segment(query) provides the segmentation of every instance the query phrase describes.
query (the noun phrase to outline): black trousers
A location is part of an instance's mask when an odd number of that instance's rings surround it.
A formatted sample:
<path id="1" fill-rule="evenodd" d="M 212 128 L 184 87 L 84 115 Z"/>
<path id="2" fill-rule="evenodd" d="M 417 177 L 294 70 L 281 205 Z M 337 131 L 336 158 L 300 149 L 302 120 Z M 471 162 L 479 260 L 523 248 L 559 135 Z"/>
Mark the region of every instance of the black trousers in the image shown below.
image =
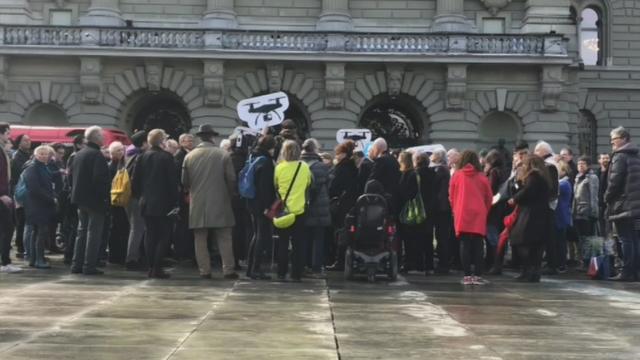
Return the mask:
<path id="1" fill-rule="evenodd" d="M 167 252 L 169 239 L 171 234 L 172 224 L 171 220 L 165 216 L 145 216 L 146 235 L 144 241 L 145 252 L 149 261 L 149 267 L 151 272 L 160 272 L 162 269 L 162 261 Z"/>
<path id="2" fill-rule="evenodd" d="M 271 244 L 272 234 L 273 234 L 271 221 L 262 214 L 254 213 L 252 217 L 253 232 L 253 236 L 249 246 L 248 257 L 247 275 L 250 276 L 254 274 L 259 274 L 262 272 L 261 267 L 261 263 L 268 245 Z"/>
<path id="3" fill-rule="evenodd" d="M 302 242 L 306 240 L 304 232 L 304 216 L 298 216 L 295 221 L 294 225 L 286 229 L 277 229 L 279 237 L 278 242 L 278 276 L 282 277 L 286 276 L 288 270 L 289 254 L 288 249 L 290 241 L 292 248 L 291 261 L 292 265 L 291 274 L 291 279 L 300 279 L 302 275 L 304 258 L 304 247 Z"/>
<path id="4" fill-rule="evenodd" d="M 435 230 L 435 237 L 437 244 L 436 250 L 438 254 L 438 268 L 445 270 L 450 268 L 453 245 L 457 245 L 457 243 L 451 244 L 457 240 L 452 236 L 453 222 L 452 216 L 450 212 L 438 212 L 433 214 L 432 218 L 428 223 L 426 244 L 425 245 L 426 259 L 425 266 L 428 271 L 434 268 L 433 261 L 434 256 L 433 241 L 433 235 Z"/>
<path id="5" fill-rule="evenodd" d="M 111 217 L 109 239 L 108 244 L 109 248 L 108 259 L 109 263 L 124 264 L 125 262 L 129 229 L 128 219 L 124 207 L 111 207 Z"/>
<path id="6" fill-rule="evenodd" d="M 459 237 L 460 245 L 460 256 L 463 269 L 465 276 L 470 276 L 473 274 L 480 277 L 483 273 L 484 251 L 484 244 L 483 237 L 477 235 L 463 234 Z M 475 267 L 473 273 L 471 267 L 472 263 Z"/>
<path id="7" fill-rule="evenodd" d="M 540 271 L 542 260 L 543 255 L 544 245 L 540 244 L 535 244 L 531 245 L 526 245 L 516 246 L 514 250 L 518 253 L 519 258 L 522 264 L 523 272 L 528 274 L 535 275 L 540 275 Z"/>
<path id="8" fill-rule="evenodd" d="M 65 249 L 64 256 L 65 262 L 71 262 L 73 257 L 75 242 L 77 234 L 78 222 L 78 211 L 77 206 L 70 204 L 63 215 L 62 227 L 61 232 L 65 242 Z"/>
<path id="9" fill-rule="evenodd" d="M 193 259 L 195 255 L 194 238 L 193 231 L 189 229 L 189 204 L 182 202 L 180 205 L 180 218 L 176 223 L 174 229 L 173 243 L 175 256 L 179 259 Z"/>
<path id="10" fill-rule="evenodd" d="M 25 211 L 23 207 L 15 209 L 15 239 L 16 249 L 18 253 L 25 253 L 24 243 L 24 239 L 25 217 Z"/>
<path id="11" fill-rule="evenodd" d="M 234 258 L 236 266 L 240 260 L 245 260 L 248 252 L 248 244 L 249 234 L 251 231 L 251 226 L 247 209 L 243 206 L 233 207 L 235 222 L 232 232 L 232 235 Z"/>
<path id="12" fill-rule="evenodd" d="M 14 217 L 13 210 L 0 201 L 0 265 L 4 266 L 11 263 L 10 255 L 11 243 L 12 238 L 14 229 L 13 218 Z"/>
<path id="13" fill-rule="evenodd" d="M 558 254 L 557 235 L 555 227 L 556 222 L 554 214 L 552 210 L 549 210 L 549 216 L 551 220 L 549 229 L 547 231 L 546 243 L 546 247 L 545 247 L 547 267 L 553 269 L 557 269 L 560 264 L 560 255 Z"/>
<path id="14" fill-rule="evenodd" d="M 399 236 L 404 248 L 404 265 L 406 270 L 424 271 L 433 269 L 433 239 L 427 235 L 427 229 L 432 228 L 426 221 L 425 223 L 417 225 L 411 225 L 399 224 Z M 427 251 L 427 247 L 430 247 L 430 255 Z"/>

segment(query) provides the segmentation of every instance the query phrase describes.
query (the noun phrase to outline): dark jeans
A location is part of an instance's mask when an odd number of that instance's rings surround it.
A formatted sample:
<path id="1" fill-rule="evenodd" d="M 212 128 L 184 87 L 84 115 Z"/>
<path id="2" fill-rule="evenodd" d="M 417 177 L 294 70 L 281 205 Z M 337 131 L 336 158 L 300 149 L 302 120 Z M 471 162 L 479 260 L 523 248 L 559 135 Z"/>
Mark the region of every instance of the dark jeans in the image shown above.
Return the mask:
<path id="1" fill-rule="evenodd" d="M 232 232 L 233 250 L 235 263 L 238 264 L 240 260 L 245 260 L 248 252 L 248 234 L 250 231 L 250 222 L 248 212 L 244 206 L 241 206 L 233 208 L 235 223 Z"/>
<path id="2" fill-rule="evenodd" d="M 549 210 L 550 214 L 550 227 L 547 232 L 546 244 L 545 248 L 546 254 L 547 267 L 553 269 L 557 269 L 559 265 L 559 256 L 557 250 L 558 248 L 556 232 L 556 223 L 555 216 L 552 210 Z"/>
<path id="3" fill-rule="evenodd" d="M 311 253 L 311 267 L 313 272 L 321 272 L 324 264 L 325 247 L 324 243 L 325 239 L 325 227 L 320 226 L 318 227 L 308 226 L 306 230 L 308 237 L 304 243 Z M 306 251 L 304 253 L 305 255 L 310 252 Z"/>
<path id="4" fill-rule="evenodd" d="M 517 246 L 513 250 L 518 253 L 519 260 L 521 261 L 524 273 L 531 275 L 540 275 L 540 270 L 542 261 L 543 249 L 543 245 L 534 244 L 536 245 Z"/>
<path id="5" fill-rule="evenodd" d="M 23 207 L 20 208 L 15 209 L 15 230 L 16 234 L 15 239 L 16 249 L 18 253 L 25 253 L 24 240 L 25 214 L 25 211 Z"/>
<path id="6" fill-rule="evenodd" d="M 306 240 L 305 235 L 304 216 L 298 216 L 295 221 L 294 225 L 286 229 L 278 229 L 279 240 L 278 241 L 278 276 L 283 277 L 287 275 L 289 258 L 288 247 L 290 241 L 293 249 L 292 250 L 291 263 L 292 261 L 291 278 L 294 279 L 299 280 L 302 275 L 304 259 L 304 246 L 302 242 Z"/>
<path id="7" fill-rule="evenodd" d="M 49 236 L 50 230 L 49 224 L 39 225 L 33 224 L 33 232 L 26 244 L 24 244 L 28 246 L 29 262 L 29 266 L 41 266 L 46 264 L 45 257 L 45 246 Z"/>
<path id="8" fill-rule="evenodd" d="M 567 259 L 568 247 L 568 241 L 567 237 L 568 233 L 568 229 L 556 229 L 555 235 L 556 241 L 556 248 L 557 268 L 562 268 L 566 267 Z"/>
<path id="9" fill-rule="evenodd" d="M 108 245 L 109 247 L 108 260 L 110 263 L 121 264 L 125 263 L 129 230 L 129 225 L 125 209 L 122 207 L 111 207 L 111 217 L 109 239 Z"/>
<path id="10" fill-rule="evenodd" d="M 271 242 L 273 232 L 272 229 L 271 221 L 262 214 L 253 214 L 252 220 L 253 230 L 253 237 L 249 247 L 248 255 L 247 274 L 248 276 L 255 275 L 262 273 L 261 266 L 261 262 L 264 256 L 265 251 Z"/>
<path id="11" fill-rule="evenodd" d="M 101 242 L 103 238 L 103 230 L 105 219 L 105 213 L 96 211 L 81 207 L 78 210 L 78 228 L 72 264 L 72 271 L 92 272 L 96 270 Z"/>
<path id="12" fill-rule="evenodd" d="M 13 210 L 0 201 L 0 265 L 4 266 L 10 264 L 11 264 L 10 254 L 11 244 L 14 229 L 13 218 Z"/>
<path id="13" fill-rule="evenodd" d="M 425 271 L 425 267 L 428 261 L 431 267 L 426 270 L 433 270 L 433 244 L 433 239 L 429 239 L 429 237 L 425 235 L 426 229 L 433 228 L 425 223 L 417 225 L 411 225 L 399 224 L 399 235 L 404 247 L 404 265 L 406 270 Z M 427 253 L 426 248 L 429 241 L 431 242 L 431 258 L 427 260 Z"/>
<path id="14" fill-rule="evenodd" d="M 450 269 L 452 249 L 452 242 L 457 240 L 452 236 L 453 222 L 451 213 L 447 212 L 436 212 L 427 224 L 427 235 L 425 245 L 425 266 L 427 270 L 433 269 L 434 250 L 433 247 L 433 236 L 435 230 L 435 237 L 437 244 L 438 262 L 438 268 L 445 270 Z"/>
<path id="15" fill-rule="evenodd" d="M 460 257 L 465 277 L 474 274 L 480 277 L 483 273 L 484 249 L 483 251 L 484 244 L 483 237 L 477 235 L 463 234 L 459 237 L 460 245 Z M 476 267 L 472 273 L 471 267 L 472 264 Z"/>
<path id="16" fill-rule="evenodd" d="M 64 256 L 65 262 L 71 262 L 73 256 L 78 225 L 78 211 L 76 205 L 70 205 L 67 209 L 64 215 L 62 225 L 62 235 L 64 239 L 65 243 L 65 249 Z"/>
<path id="17" fill-rule="evenodd" d="M 145 216 L 146 235 L 144 239 L 145 252 L 149 260 L 149 267 L 151 272 L 160 272 L 162 269 L 162 261 L 167 252 L 169 239 L 172 227 L 172 222 L 165 216 Z"/>
<path id="18" fill-rule="evenodd" d="M 174 242 L 174 250 L 175 256 L 179 259 L 193 259 L 195 255 L 194 238 L 193 231 L 189 229 L 189 204 L 181 203 L 180 206 L 180 218 L 175 224 L 173 240 Z"/>
<path id="19" fill-rule="evenodd" d="M 640 239 L 636 230 L 635 229 L 633 219 L 622 219 L 620 220 L 615 220 L 614 224 L 616 232 L 622 244 L 622 256 L 623 262 L 622 277 L 629 279 L 637 279 L 638 274 L 637 273 L 640 268 L 640 264 L 638 260 L 640 257 Z"/>

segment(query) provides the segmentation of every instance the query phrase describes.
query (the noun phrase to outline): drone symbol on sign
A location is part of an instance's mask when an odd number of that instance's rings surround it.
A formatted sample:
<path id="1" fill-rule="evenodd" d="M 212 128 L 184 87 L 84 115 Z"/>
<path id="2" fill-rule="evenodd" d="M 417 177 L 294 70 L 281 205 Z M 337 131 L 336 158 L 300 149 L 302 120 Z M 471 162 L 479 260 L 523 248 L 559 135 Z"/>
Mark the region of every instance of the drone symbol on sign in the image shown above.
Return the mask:
<path id="1" fill-rule="evenodd" d="M 356 151 L 363 151 L 366 145 L 370 142 L 372 138 L 372 134 L 371 130 L 367 129 L 342 129 L 337 132 L 336 139 L 338 143 L 341 143 L 350 140 L 354 141 L 356 145 Z"/>
<path id="2" fill-rule="evenodd" d="M 240 119 L 247 123 L 251 129 L 259 129 L 280 124 L 284 119 L 284 112 L 289 108 L 289 101 L 287 95 L 283 92 L 275 93 L 251 98 L 240 101 L 237 106 L 237 111 Z"/>

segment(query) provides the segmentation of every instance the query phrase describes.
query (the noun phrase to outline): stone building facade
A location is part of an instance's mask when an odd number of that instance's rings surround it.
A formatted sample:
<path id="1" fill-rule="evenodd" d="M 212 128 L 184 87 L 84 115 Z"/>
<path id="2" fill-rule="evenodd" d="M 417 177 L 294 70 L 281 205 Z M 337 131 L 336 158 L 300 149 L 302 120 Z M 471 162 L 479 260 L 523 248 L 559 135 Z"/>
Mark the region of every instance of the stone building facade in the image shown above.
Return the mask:
<path id="1" fill-rule="evenodd" d="M 227 135 L 239 124 L 235 107 L 241 99 L 276 91 L 287 92 L 291 105 L 287 115 L 299 123 L 303 135 L 317 137 L 327 149 L 334 146 L 336 129 L 366 127 L 392 139 L 395 147 L 429 142 L 466 148 L 486 148 L 502 137 L 511 143 L 518 139 L 533 141 L 544 139 L 557 146 L 570 145 L 589 155 L 608 150 L 608 132 L 615 125 L 625 125 L 640 137 L 640 84 L 640 1 L 616 0 L 57 0 L 0 0 L 0 119 L 18 124 L 82 126 L 96 124 L 130 131 L 146 127 L 165 127 L 172 135 L 210 122 Z"/>

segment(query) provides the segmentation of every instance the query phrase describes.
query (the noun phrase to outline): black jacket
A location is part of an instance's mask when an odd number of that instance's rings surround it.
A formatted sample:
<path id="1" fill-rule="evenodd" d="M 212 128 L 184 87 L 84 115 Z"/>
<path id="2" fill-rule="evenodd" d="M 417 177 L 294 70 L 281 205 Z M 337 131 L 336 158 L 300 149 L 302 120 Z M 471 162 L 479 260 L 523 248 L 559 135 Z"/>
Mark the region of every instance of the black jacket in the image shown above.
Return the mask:
<path id="1" fill-rule="evenodd" d="M 486 174 L 490 182 L 492 190 L 492 194 L 495 195 L 499 192 L 502 186 L 507 180 L 507 176 L 506 169 L 502 167 L 498 166 L 499 167 L 493 167 L 488 170 Z M 503 218 L 506 210 L 505 207 L 505 202 L 501 201 L 494 205 L 493 205 L 489 213 L 487 223 L 495 226 L 499 229 L 502 229 L 503 225 Z"/>
<path id="2" fill-rule="evenodd" d="M 607 189 L 608 185 L 608 169 L 604 170 L 598 168 L 595 173 L 599 180 L 599 208 L 602 214 L 606 208 L 606 205 L 604 199 L 604 195 Z"/>
<path id="3" fill-rule="evenodd" d="M 415 198 L 419 191 L 416 173 L 413 169 L 405 172 L 401 173 L 400 182 L 399 181 L 398 200 L 400 208 L 401 210 L 407 202 L 412 199 Z"/>
<path id="4" fill-rule="evenodd" d="M 140 195 L 140 203 L 143 216 L 150 216 L 161 217 L 165 216 L 178 205 L 178 181 L 173 156 L 167 152 L 158 147 L 153 147 L 138 158 L 134 171 L 134 175 L 132 185 L 132 192 Z"/>
<path id="5" fill-rule="evenodd" d="M 451 175 L 449 169 L 446 165 L 439 165 L 432 167 L 434 173 L 433 188 L 435 192 L 435 196 L 430 204 L 432 211 L 439 213 L 451 213 L 451 208 L 449 200 L 449 184 Z"/>
<path id="6" fill-rule="evenodd" d="M 178 181 L 181 182 L 182 172 L 182 168 L 184 161 L 185 158 L 188 153 L 188 151 L 182 147 L 176 152 L 176 153 L 174 157 L 175 169 L 176 167 Z M 181 183 L 180 186 L 180 191 L 183 192 L 182 185 Z"/>
<path id="7" fill-rule="evenodd" d="M 434 168 L 427 166 L 422 166 L 416 169 L 416 173 L 420 176 L 420 190 L 425 208 L 425 210 L 428 216 L 434 212 L 435 203 L 436 199 L 436 195 L 434 183 L 435 183 L 435 173 Z"/>
<path id="8" fill-rule="evenodd" d="M 394 157 L 387 153 L 386 153 L 374 160 L 369 180 L 377 180 L 382 184 L 385 192 L 391 195 L 392 199 L 391 204 L 391 214 L 397 214 L 400 210 L 400 204 L 399 193 L 398 193 L 401 174 L 398 161 Z"/>
<path id="9" fill-rule="evenodd" d="M 262 156 L 266 157 L 266 159 L 259 162 L 255 165 L 254 175 L 254 179 L 256 190 L 256 198 L 249 200 L 249 206 L 254 215 L 264 214 L 265 210 L 269 209 L 275 200 L 276 196 L 274 182 L 274 172 L 275 168 L 273 160 L 269 153 L 256 151 L 251 155 L 255 158 Z"/>
<path id="10" fill-rule="evenodd" d="M 358 195 L 364 194 L 365 187 L 370 175 L 371 171 L 373 167 L 373 161 L 367 158 L 364 158 L 358 169 L 357 181 L 358 185 Z"/>
<path id="11" fill-rule="evenodd" d="M 634 219 L 640 218 L 640 159 L 638 147 L 633 144 L 629 143 L 614 152 L 613 153 L 609 167 L 608 182 L 608 186 L 604 196 L 604 200 L 607 206 L 607 215 L 609 220 L 614 220 L 631 218 Z"/>
<path id="12" fill-rule="evenodd" d="M 313 178 L 312 184 L 309 190 L 309 205 L 306 212 L 305 225 L 315 227 L 324 227 L 331 225 L 330 206 L 330 200 L 328 194 L 328 188 L 329 166 L 323 163 L 319 155 L 311 153 L 312 154 L 303 153 L 300 159 L 309 165 Z"/>
<path id="13" fill-rule="evenodd" d="M 56 208 L 54 186 L 54 179 L 50 171 L 45 164 L 38 161 L 32 161 L 24 170 L 24 179 L 28 190 L 24 206 L 25 210 L 25 220 L 27 224 L 36 225 L 49 225 L 55 216 Z"/>
<path id="14" fill-rule="evenodd" d="M 25 170 L 24 166 L 30 159 L 32 155 L 30 152 L 25 152 L 19 149 L 18 149 L 11 160 L 11 176 L 12 174 L 11 183 L 11 188 L 14 189 L 18 182 L 21 173 Z"/>
<path id="15" fill-rule="evenodd" d="M 329 178 L 329 195 L 331 203 L 331 213 L 334 226 L 341 227 L 346 215 L 354 205 L 359 195 L 358 190 L 358 170 L 353 160 L 345 158 L 333 168 Z"/>
<path id="16" fill-rule="evenodd" d="M 520 210 L 519 215 L 510 233 L 510 239 L 512 246 L 542 244 L 546 242 L 550 236 L 552 211 L 549 207 L 550 191 L 549 186 L 542 175 L 535 171 L 533 171 L 515 194 L 513 198 Z"/>
<path id="17" fill-rule="evenodd" d="M 72 203 L 80 207 L 85 207 L 94 211 L 101 212 L 106 212 L 110 203 L 109 188 L 110 190 L 110 181 L 107 161 L 100 150 L 99 146 L 93 143 L 88 143 L 86 147 L 77 153 L 71 166 L 72 180 L 72 193 L 71 197 Z"/>

